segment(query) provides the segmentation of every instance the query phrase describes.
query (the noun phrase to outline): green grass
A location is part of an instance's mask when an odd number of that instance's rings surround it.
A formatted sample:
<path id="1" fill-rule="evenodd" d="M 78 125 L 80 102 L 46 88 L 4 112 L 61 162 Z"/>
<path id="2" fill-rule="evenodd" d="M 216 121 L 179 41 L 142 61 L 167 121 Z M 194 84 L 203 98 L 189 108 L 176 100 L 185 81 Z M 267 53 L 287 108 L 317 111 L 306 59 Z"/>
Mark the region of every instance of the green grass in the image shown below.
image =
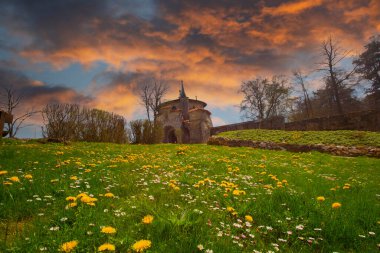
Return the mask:
<path id="1" fill-rule="evenodd" d="M 145 252 L 199 252 L 198 245 L 215 252 L 233 252 L 275 251 L 277 247 L 283 252 L 377 252 L 380 239 L 380 208 L 379 204 L 380 160 L 366 157 L 350 158 L 333 156 L 316 152 L 297 154 L 288 152 L 201 145 L 124 145 L 89 143 L 75 143 L 68 145 L 2 140 L 0 144 L 0 170 L 8 173 L 0 176 L 0 252 L 57 252 L 63 243 L 76 240 L 80 243 L 72 252 L 97 252 L 99 246 L 106 242 L 114 244 L 117 252 L 131 252 L 133 243 L 142 239 L 150 240 L 153 245 Z M 93 207 L 77 200 L 77 207 L 65 208 L 69 203 L 65 197 L 76 196 L 83 191 L 97 199 Z M 111 226 L 117 229 L 117 234 L 101 234 L 101 226 Z M 152 224 L 142 224 L 142 217 L 151 214 L 154 218 Z M 14 175 L 21 180 L 10 185 L 4 185 Z M 331 207 L 335 201 L 343 205 L 336 210 Z M 245 215 L 252 215 L 253 221 L 246 224 Z M 114 193 L 115 198 L 103 197 L 106 192 Z M 325 201 L 319 202 L 315 199 L 319 196 L 325 196 Z M 232 207 L 236 212 L 228 211 L 226 207 Z M 32 180 L 24 177 L 28 174 L 32 175 Z"/>
<path id="2" fill-rule="evenodd" d="M 380 147 L 380 133 L 376 132 L 342 130 L 336 131 L 292 131 L 274 130 L 254 129 L 249 130 L 243 130 L 224 132 L 217 135 L 218 136 L 234 139 L 247 140 L 272 142 L 279 143 L 300 144 L 304 145 L 311 144 L 330 144 L 348 146 L 365 146 Z"/>

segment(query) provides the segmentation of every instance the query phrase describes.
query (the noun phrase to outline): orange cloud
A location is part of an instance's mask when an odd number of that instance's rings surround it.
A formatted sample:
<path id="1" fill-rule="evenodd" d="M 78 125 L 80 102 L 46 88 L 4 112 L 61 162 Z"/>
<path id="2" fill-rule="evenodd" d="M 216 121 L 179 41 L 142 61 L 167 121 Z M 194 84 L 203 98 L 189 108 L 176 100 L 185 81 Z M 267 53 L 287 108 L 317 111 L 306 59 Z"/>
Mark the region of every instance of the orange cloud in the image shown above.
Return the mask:
<path id="1" fill-rule="evenodd" d="M 96 98 L 90 103 L 89 102 L 89 107 L 97 108 L 102 110 L 109 111 L 116 113 L 130 119 L 135 112 L 139 109 L 140 104 L 138 96 L 129 88 L 122 85 L 118 85 L 102 89 L 92 95 Z"/>
<path id="2" fill-rule="evenodd" d="M 73 63 L 77 62 L 90 67 L 94 62 L 101 61 L 108 64 L 108 70 L 144 74 L 152 76 L 161 76 L 174 82 L 183 79 L 190 96 L 196 96 L 214 106 L 238 105 L 242 97 L 237 92 L 242 81 L 260 75 L 285 74 L 297 65 L 311 68 L 316 61 L 307 59 L 318 54 L 320 42 L 331 34 L 338 38 L 346 49 L 361 49 L 370 34 L 380 30 L 379 13 L 379 0 L 371 0 L 364 4 L 351 0 L 343 1 L 301 0 L 284 3 L 270 7 L 263 6 L 264 2 L 246 10 L 237 4 L 231 8 L 226 8 L 221 4 L 217 7 L 197 8 L 184 2 L 185 8 L 178 13 L 166 11 L 160 18 L 175 28 L 165 29 L 156 29 L 154 22 L 136 18 L 115 20 L 106 20 L 98 19 L 90 25 L 94 34 L 88 37 L 80 32 L 77 37 L 66 38 L 67 42 L 48 51 L 41 47 L 27 47 L 22 50 L 21 55 L 33 62 L 48 62 L 58 69 L 63 69 Z M 104 88 L 90 91 L 95 98 L 91 106 L 129 116 L 135 114 L 139 104 L 135 89 L 139 84 L 107 86 L 104 82 Z M 177 97 L 176 87 L 173 92 L 166 97 L 170 99 Z M 362 21 L 368 19 L 369 23 Z"/>
<path id="3" fill-rule="evenodd" d="M 262 11 L 263 14 L 274 15 L 291 15 L 298 14 L 306 10 L 322 5 L 323 1 L 324 0 L 300 0 L 302 1 L 298 1 L 289 3 L 284 3 L 276 7 L 264 7 Z"/>

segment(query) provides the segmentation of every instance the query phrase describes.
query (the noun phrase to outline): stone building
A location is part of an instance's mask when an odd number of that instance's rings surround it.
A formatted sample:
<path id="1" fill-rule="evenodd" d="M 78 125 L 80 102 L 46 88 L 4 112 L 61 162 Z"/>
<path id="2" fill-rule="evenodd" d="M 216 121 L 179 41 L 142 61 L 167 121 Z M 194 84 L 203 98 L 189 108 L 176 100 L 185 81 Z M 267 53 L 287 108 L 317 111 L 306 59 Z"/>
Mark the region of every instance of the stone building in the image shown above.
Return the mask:
<path id="1" fill-rule="evenodd" d="M 204 108 L 208 105 L 204 102 L 196 99 L 190 99 L 186 96 L 183 84 L 181 80 L 181 89 L 179 92 L 179 99 L 168 101 L 161 104 L 159 108 L 158 121 L 163 125 L 164 136 L 163 143 L 206 143 L 210 135 L 210 130 L 212 127 L 212 122 L 210 117 L 211 113 Z"/>

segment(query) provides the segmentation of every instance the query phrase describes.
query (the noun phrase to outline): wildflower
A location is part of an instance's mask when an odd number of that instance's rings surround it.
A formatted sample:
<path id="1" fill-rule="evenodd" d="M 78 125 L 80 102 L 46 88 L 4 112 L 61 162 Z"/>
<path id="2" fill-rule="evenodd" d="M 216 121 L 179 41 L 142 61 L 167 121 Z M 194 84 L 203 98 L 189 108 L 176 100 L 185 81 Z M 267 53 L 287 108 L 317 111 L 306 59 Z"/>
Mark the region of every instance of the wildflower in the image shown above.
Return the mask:
<path id="1" fill-rule="evenodd" d="M 12 183 L 8 181 L 3 182 L 4 185 L 12 185 Z"/>
<path id="2" fill-rule="evenodd" d="M 78 200 L 79 199 L 83 197 L 87 197 L 89 196 L 85 193 L 81 193 L 77 195 Z"/>
<path id="3" fill-rule="evenodd" d="M 73 180 L 78 180 L 78 177 L 76 176 L 71 176 L 70 179 Z"/>
<path id="4" fill-rule="evenodd" d="M 14 182 L 20 182 L 19 178 L 16 176 L 12 176 L 14 177 L 11 177 L 8 179 Z"/>
<path id="5" fill-rule="evenodd" d="M 71 208 L 77 206 L 77 203 L 75 202 L 71 202 L 73 203 L 69 203 L 66 207 L 66 209 Z"/>
<path id="6" fill-rule="evenodd" d="M 299 225 L 297 225 L 296 228 L 298 230 L 303 230 L 304 228 L 305 227 L 301 224 Z"/>
<path id="7" fill-rule="evenodd" d="M 201 252 L 204 248 L 205 247 L 201 244 L 200 243 L 197 247 Z"/>
<path id="8" fill-rule="evenodd" d="M 341 207 L 341 203 L 337 202 L 335 202 L 332 204 L 332 208 L 337 209 Z"/>
<path id="9" fill-rule="evenodd" d="M 246 215 L 245 218 L 246 221 L 250 222 L 254 221 L 253 220 L 252 216 L 248 215 Z"/>
<path id="10" fill-rule="evenodd" d="M 317 201 L 321 202 L 325 201 L 325 197 L 321 196 L 318 196 L 317 199 Z"/>
<path id="11" fill-rule="evenodd" d="M 143 223 L 146 224 L 151 224 L 154 218 L 152 215 L 146 215 L 142 220 Z"/>
<path id="12" fill-rule="evenodd" d="M 77 198 L 72 196 L 68 196 L 67 198 L 66 196 L 66 201 L 68 201 L 72 202 L 76 201 Z"/>
<path id="13" fill-rule="evenodd" d="M 114 198 L 115 197 L 114 194 L 109 192 L 109 193 L 104 194 L 105 197 L 110 198 Z"/>
<path id="14" fill-rule="evenodd" d="M 97 200 L 96 198 L 92 198 L 92 197 L 85 195 L 87 196 L 83 196 L 81 199 L 82 202 L 85 203 L 92 203 L 97 201 Z"/>
<path id="15" fill-rule="evenodd" d="M 3 175 L 7 174 L 9 172 L 5 170 L 1 170 L 3 171 L 0 171 L 0 176 Z"/>
<path id="16" fill-rule="evenodd" d="M 78 244 L 78 241 L 76 240 L 72 241 L 70 241 L 62 244 L 61 247 L 61 251 L 66 252 L 70 252 L 75 249 L 75 248 Z"/>
<path id="17" fill-rule="evenodd" d="M 98 251 L 104 251 L 106 250 L 111 251 L 115 251 L 115 245 L 109 243 L 106 243 L 102 244 L 102 245 L 98 247 Z"/>
<path id="18" fill-rule="evenodd" d="M 110 226 L 105 226 L 107 227 L 103 227 L 101 231 L 103 233 L 109 234 L 113 234 L 116 233 L 116 229 Z"/>
<path id="19" fill-rule="evenodd" d="M 28 174 L 23 177 L 27 179 L 32 179 L 34 177 L 30 174 Z"/>
<path id="20" fill-rule="evenodd" d="M 132 245 L 132 249 L 137 252 L 142 252 L 147 249 L 151 247 L 151 241 L 149 240 L 142 240 L 138 241 Z"/>

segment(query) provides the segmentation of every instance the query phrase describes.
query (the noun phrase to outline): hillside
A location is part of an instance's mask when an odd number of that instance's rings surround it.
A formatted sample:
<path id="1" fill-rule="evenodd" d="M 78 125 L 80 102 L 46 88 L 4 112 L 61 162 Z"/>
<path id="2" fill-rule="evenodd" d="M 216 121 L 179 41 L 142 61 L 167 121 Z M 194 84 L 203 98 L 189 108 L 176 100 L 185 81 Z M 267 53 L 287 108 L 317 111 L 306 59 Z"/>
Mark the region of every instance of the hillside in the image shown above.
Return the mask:
<path id="1" fill-rule="evenodd" d="M 314 152 L 296 154 L 287 152 L 205 145 L 121 145 L 102 143 L 42 144 L 32 141 L 20 141 L 0 140 L 0 252 L 96 252 L 114 249 L 118 252 L 134 252 L 140 250 L 147 252 L 251 252 L 255 251 L 308 252 L 377 252 L 380 237 L 378 187 L 380 179 L 380 159 L 362 157 L 356 158 L 338 157 Z"/>
<path id="2" fill-rule="evenodd" d="M 380 133 L 375 132 L 343 130 L 335 131 L 288 131 L 276 130 L 254 129 L 247 130 L 231 131 L 218 134 L 218 136 L 240 140 L 246 140 L 261 141 L 279 143 L 298 144 L 302 145 L 319 144 L 350 146 L 365 146 L 380 147 Z"/>

